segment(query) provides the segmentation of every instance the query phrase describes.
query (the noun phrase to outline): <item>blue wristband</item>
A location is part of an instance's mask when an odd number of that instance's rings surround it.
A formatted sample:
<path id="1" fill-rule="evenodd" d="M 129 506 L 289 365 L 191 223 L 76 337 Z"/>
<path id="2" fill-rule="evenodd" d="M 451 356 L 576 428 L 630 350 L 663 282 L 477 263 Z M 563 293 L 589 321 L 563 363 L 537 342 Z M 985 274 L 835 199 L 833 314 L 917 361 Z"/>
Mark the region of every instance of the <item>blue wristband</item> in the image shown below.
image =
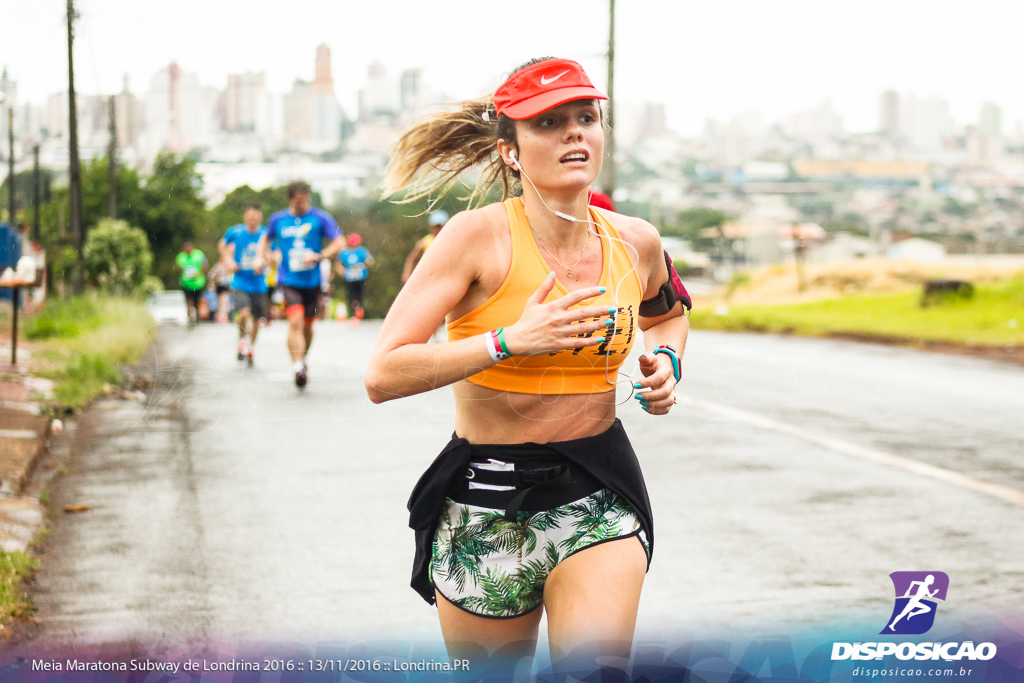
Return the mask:
<path id="1" fill-rule="evenodd" d="M 681 369 L 679 356 L 675 350 L 671 346 L 663 345 L 657 348 L 653 351 L 652 355 L 663 353 L 669 356 L 672 364 L 674 378 L 677 383 L 681 380 Z"/>

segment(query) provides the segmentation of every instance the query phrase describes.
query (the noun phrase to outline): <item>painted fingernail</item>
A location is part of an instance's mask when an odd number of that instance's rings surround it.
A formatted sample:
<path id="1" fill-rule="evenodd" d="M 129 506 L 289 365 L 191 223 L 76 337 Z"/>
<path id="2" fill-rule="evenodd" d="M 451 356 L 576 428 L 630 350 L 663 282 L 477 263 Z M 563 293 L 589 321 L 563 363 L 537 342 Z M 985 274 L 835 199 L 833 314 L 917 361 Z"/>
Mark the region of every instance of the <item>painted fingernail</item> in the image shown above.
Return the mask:
<path id="1" fill-rule="evenodd" d="M 608 319 L 610 320 L 606 320 L 604 324 L 607 326 L 610 326 L 614 324 L 614 320 Z"/>
<path id="2" fill-rule="evenodd" d="M 610 314 L 615 314 L 617 311 L 618 310 L 614 307 L 609 307 L 608 312 Z"/>
<path id="3" fill-rule="evenodd" d="M 639 383 L 634 383 L 633 387 L 634 389 L 638 389 L 642 388 L 642 385 Z"/>
<path id="4" fill-rule="evenodd" d="M 606 341 L 606 338 L 602 336 L 603 337 L 598 337 L 596 340 L 598 343 Z"/>
<path id="5" fill-rule="evenodd" d="M 606 287 L 602 286 L 601 286 L 597 289 L 599 289 L 599 293 L 604 293 L 607 291 Z"/>
<path id="6" fill-rule="evenodd" d="M 548 281 L 549 280 L 554 277 L 555 277 L 555 272 L 553 271 L 551 271 L 547 277 Z"/>
<path id="7" fill-rule="evenodd" d="M 650 413 L 650 409 L 649 406 L 643 404 L 642 409 L 645 411 L 649 413 Z"/>

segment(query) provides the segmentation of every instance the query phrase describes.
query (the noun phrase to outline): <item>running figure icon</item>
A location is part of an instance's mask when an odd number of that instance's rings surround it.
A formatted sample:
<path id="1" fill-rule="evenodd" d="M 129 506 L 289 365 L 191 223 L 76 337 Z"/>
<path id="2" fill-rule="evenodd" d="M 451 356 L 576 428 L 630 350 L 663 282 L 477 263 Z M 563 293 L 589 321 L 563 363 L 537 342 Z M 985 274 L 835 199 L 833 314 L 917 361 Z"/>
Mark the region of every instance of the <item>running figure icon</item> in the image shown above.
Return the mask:
<path id="1" fill-rule="evenodd" d="M 913 581 L 903 597 L 911 598 L 902 611 L 889 625 L 889 630 L 895 630 L 895 626 L 898 621 L 904 617 L 908 620 L 912 617 L 932 611 L 932 608 L 928 605 L 923 603 L 922 599 L 926 597 L 933 597 L 938 593 L 938 589 L 929 592 L 928 588 L 933 584 L 935 579 L 934 575 L 929 574 L 924 581 Z M 916 586 L 916 594 L 911 595 L 911 592 L 915 590 Z"/>
<path id="2" fill-rule="evenodd" d="M 937 601 L 945 601 L 950 579 L 944 572 L 934 571 L 919 571 L 917 572 L 895 572 L 890 575 L 894 585 L 896 598 L 893 609 L 886 626 L 880 634 L 922 634 L 928 631 L 933 625 L 937 611 Z"/>

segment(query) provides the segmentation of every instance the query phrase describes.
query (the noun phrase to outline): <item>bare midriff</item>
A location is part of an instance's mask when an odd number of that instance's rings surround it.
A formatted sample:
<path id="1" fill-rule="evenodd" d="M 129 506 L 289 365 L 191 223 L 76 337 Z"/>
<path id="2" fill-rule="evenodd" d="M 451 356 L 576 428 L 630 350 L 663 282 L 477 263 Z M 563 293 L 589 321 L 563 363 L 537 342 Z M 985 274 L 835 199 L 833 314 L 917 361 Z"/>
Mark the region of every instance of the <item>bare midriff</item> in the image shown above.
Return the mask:
<path id="1" fill-rule="evenodd" d="M 542 443 L 571 440 L 597 435 L 610 428 L 615 418 L 615 391 L 590 394 L 537 395 L 494 390 L 461 380 L 453 386 L 456 403 L 456 435 L 473 443 L 483 444 Z"/>

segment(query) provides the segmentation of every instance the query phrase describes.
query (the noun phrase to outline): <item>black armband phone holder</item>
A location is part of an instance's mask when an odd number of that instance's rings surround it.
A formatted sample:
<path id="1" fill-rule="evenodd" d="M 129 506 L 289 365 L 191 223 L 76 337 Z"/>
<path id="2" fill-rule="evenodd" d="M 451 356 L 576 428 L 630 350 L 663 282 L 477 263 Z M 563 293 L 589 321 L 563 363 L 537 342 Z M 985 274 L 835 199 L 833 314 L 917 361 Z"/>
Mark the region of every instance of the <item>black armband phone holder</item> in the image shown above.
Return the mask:
<path id="1" fill-rule="evenodd" d="M 655 296 L 641 302 L 639 309 L 639 314 L 644 317 L 656 317 L 667 313 L 672 310 L 677 301 L 681 301 L 684 307 L 688 312 L 692 307 L 692 301 L 672 263 L 671 257 L 664 251 L 666 266 L 669 276 L 669 280 L 659 288 L 658 292 Z"/>

